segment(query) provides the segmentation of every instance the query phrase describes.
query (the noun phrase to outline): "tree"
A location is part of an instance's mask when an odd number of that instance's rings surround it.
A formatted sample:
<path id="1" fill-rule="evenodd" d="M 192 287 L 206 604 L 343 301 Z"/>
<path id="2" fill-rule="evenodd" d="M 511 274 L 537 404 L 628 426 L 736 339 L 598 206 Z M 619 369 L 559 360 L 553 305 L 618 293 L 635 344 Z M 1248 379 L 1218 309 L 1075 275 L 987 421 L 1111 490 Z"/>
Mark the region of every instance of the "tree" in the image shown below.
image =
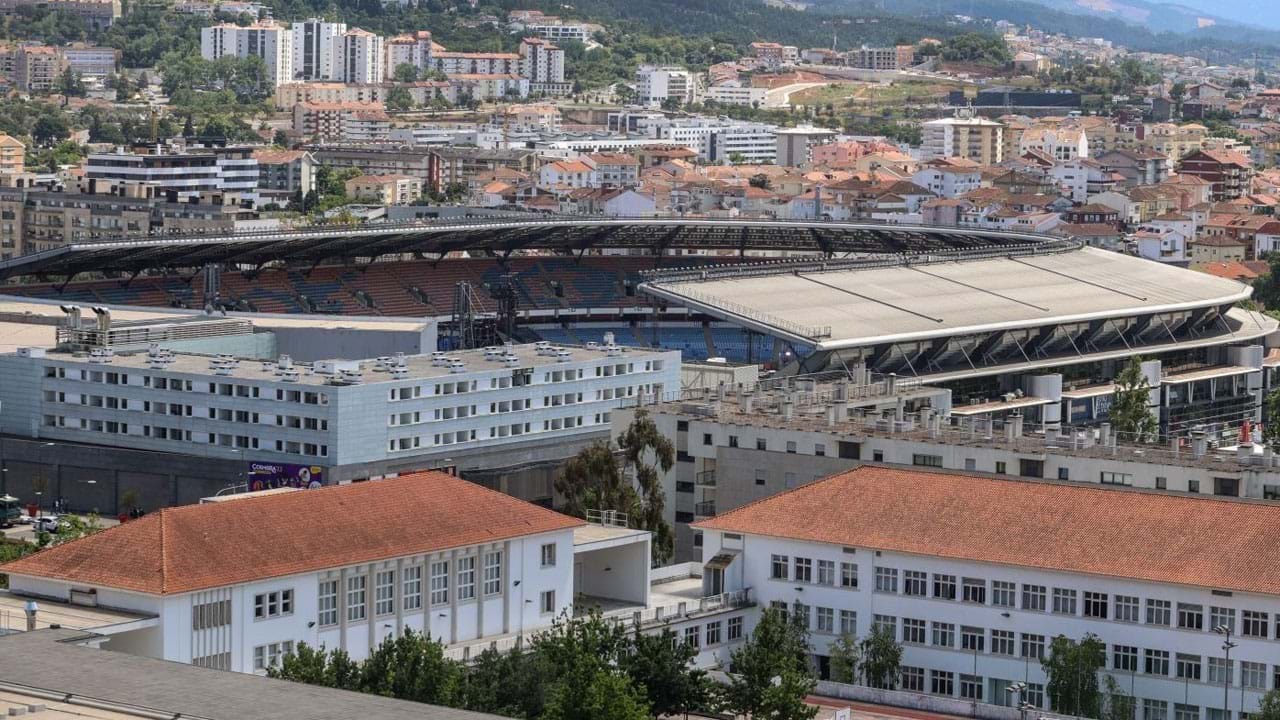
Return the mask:
<path id="1" fill-rule="evenodd" d="M 649 720 L 651 715 L 642 697 L 626 675 L 601 667 L 593 667 L 573 674 L 560 680 L 551 691 L 541 720 Z"/>
<path id="2" fill-rule="evenodd" d="M 60 516 L 56 530 L 52 533 L 44 531 L 37 532 L 35 537 L 37 546 L 41 548 L 58 545 L 96 533 L 103 529 L 99 519 L 96 513 L 92 513 L 83 518 L 69 514 Z"/>
<path id="3" fill-rule="evenodd" d="M 1106 647 L 1094 634 L 1087 634 L 1078 642 L 1060 634 L 1052 640 L 1047 657 L 1042 658 L 1041 663 L 1047 678 L 1046 693 L 1052 710 L 1062 715 L 1073 715 L 1096 718 L 1100 717 L 1098 671 L 1105 666 Z"/>
<path id="4" fill-rule="evenodd" d="M 273 133 L 273 145 L 286 148 L 289 147 L 289 142 L 287 133 L 283 130 L 279 129 Z"/>
<path id="5" fill-rule="evenodd" d="M 830 661 L 830 677 L 832 681 L 841 683 L 852 684 L 858 681 L 861 662 L 861 655 L 858 642 L 854 636 L 844 633 L 832 643 L 829 653 Z"/>
<path id="6" fill-rule="evenodd" d="M 49 146 L 70 136 L 70 128 L 66 118 L 61 114 L 41 114 L 37 119 L 31 132 L 33 141 L 40 146 Z"/>
<path id="7" fill-rule="evenodd" d="M 313 648 L 305 642 L 299 642 L 293 652 L 287 654 L 279 663 L 268 668 L 267 673 L 269 677 L 294 681 L 314 685 L 329 686 L 330 679 L 327 675 L 328 659 L 323 648 Z"/>
<path id="8" fill-rule="evenodd" d="M 810 720 L 817 715 L 819 708 L 808 704 L 805 698 L 816 688 L 816 682 L 811 675 L 788 668 L 782 672 L 777 681 L 766 688 L 763 694 L 761 708 L 752 716 L 774 720 Z"/>
<path id="9" fill-rule="evenodd" d="M 809 642 L 808 631 L 800 622 L 788 618 L 781 609 L 771 607 L 764 610 L 751 635 L 742 646 L 731 654 L 731 682 L 726 694 L 727 706 L 735 713 L 757 716 L 767 708 L 782 708 L 788 704 L 779 692 L 767 692 L 776 685 L 790 693 L 798 693 L 802 699 L 816 686 L 808 667 Z"/>
<path id="10" fill-rule="evenodd" d="M 361 666 L 361 687 L 365 692 L 430 704 L 451 706 L 459 700 L 463 670 L 459 663 L 445 657 L 443 645 L 438 641 L 409 629 L 398 637 L 385 639 Z"/>
<path id="11" fill-rule="evenodd" d="M 1118 433 L 1133 437 L 1136 442 L 1143 442 L 1154 438 L 1157 432 L 1157 424 L 1150 410 L 1150 386 L 1141 369 L 1142 358 L 1136 355 L 1131 357 L 1127 365 L 1116 378 L 1114 398 L 1108 416 L 1114 430 Z"/>
<path id="12" fill-rule="evenodd" d="M 758 173 L 751 176 L 748 180 L 749 186 L 767 190 L 770 188 L 771 182 L 769 176 L 764 173 Z"/>
<path id="13" fill-rule="evenodd" d="M 1258 710 L 1250 714 L 1251 720 L 1280 720 L 1280 688 L 1275 688 L 1264 694 L 1260 700 Z"/>
<path id="14" fill-rule="evenodd" d="M 598 441 L 585 448 L 567 462 L 555 484 L 556 490 L 564 499 L 563 511 L 569 514 L 585 518 L 587 510 L 608 510 L 626 513 L 638 527 L 653 532 L 652 554 L 655 561 L 664 563 L 673 553 L 673 531 L 664 518 L 665 494 L 662 488 L 662 475 L 670 471 L 675 459 L 674 447 L 669 439 L 663 436 L 644 409 L 638 409 L 632 424 L 618 437 L 618 454 L 609 440 Z M 647 462 L 651 457 L 655 464 Z"/>
<path id="15" fill-rule="evenodd" d="M 862 642 L 860 647 L 861 661 L 860 667 L 862 675 L 867 683 L 875 688 L 893 689 L 898 680 L 902 655 L 902 647 L 895 640 L 893 631 L 886 625 L 874 625 L 871 633 Z"/>
<path id="16" fill-rule="evenodd" d="M 643 693 L 653 716 L 670 716 L 706 708 L 710 693 L 710 681 L 705 671 L 694 667 L 693 662 L 697 655 L 697 649 L 688 643 L 679 642 L 675 632 L 665 628 L 662 633 L 644 634 L 636 627 L 633 633 L 630 652 L 623 655 L 618 666 L 630 679 L 633 685 Z"/>
<path id="17" fill-rule="evenodd" d="M 1270 420 L 1263 425 L 1263 440 L 1275 450 L 1280 450 L 1280 388 L 1272 390 L 1266 397 L 1266 416 Z"/>
<path id="18" fill-rule="evenodd" d="M 72 68 L 68 67 L 59 75 L 56 86 L 58 92 L 67 97 L 83 97 L 86 93 L 86 87 L 79 74 L 75 72 Z"/>
<path id="19" fill-rule="evenodd" d="M 396 65 L 393 71 L 393 77 L 394 81 L 402 83 L 411 83 L 419 80 L 419 72 L 417 67 L 409 63 L 403 63 Z"/>
<path id="20" fill-rule="evenodd" d="M 1113 675 L 1107 674 L 1105 678 L 1105 689 L 1104 694 L 1105 708 L 1100 720 L 1133 720 L 1136 716 L 1136 699 L 1122 691 Z"/>
<path id="21" fill-rule="evenodd" d="M 414 108 L 414 102 L 409 90 L 401 86 L 394 86 L 389 89 L 384 103 L 389 110 L 398 111 L 406 111 Z"/>

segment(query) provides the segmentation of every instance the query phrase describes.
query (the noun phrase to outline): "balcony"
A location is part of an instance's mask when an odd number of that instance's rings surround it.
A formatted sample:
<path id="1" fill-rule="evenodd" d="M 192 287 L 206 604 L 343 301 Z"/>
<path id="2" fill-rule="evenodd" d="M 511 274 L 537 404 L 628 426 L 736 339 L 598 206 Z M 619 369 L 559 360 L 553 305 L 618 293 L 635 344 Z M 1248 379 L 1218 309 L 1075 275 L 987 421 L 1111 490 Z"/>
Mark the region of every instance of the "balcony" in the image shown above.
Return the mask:
<path id="1" fill-rule="evenodd" d="M 716 487 L 716 479 L 715 470 L 705 470 L 700 472 L 696 473 L 695 478 L 696 485 L 706 487 Z"/>
<path id="2" fill-rule="evenodd" d="M 695 508 L 694 512 L 695 516 L 703 518 L 712 517 L 716 516 L 716 508 L 714 500 L 705 500 L 695 504 Z"/>

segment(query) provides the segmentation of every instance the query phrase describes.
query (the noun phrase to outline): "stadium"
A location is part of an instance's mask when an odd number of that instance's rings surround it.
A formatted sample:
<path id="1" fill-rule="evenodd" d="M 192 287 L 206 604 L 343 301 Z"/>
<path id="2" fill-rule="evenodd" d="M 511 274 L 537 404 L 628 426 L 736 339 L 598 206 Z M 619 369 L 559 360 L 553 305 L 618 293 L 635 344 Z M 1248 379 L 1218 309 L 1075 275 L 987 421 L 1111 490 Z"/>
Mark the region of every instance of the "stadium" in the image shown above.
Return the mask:
<path id="1" fill-rule="evenodd" d="M 205 309 L 231 313 L 433 318 L 441 349 L 480 347 L 506 341 L 582 345 L 611 335 L 622 346 L 680 351 L 685 360 L 721 358 L 730 363 L 758 363 L 785 375 L 864 372 L 902 377 L 951 389 L 954 405 L 980 415 L 1018 411 L 1040 422 L 1090 423 L 1105 415 L 1118 366 L 1136 353 L 1152 386 L 1184 386 L 1158 401 L 1165 432 L 1260 417 L 1260 393 L 1273 384 L 1276 320 L 1238 306 L 1251 292 L 1240 283 L 1092 248 L 1072 240 L 1030 233 L 854 222 L 663 218 L 595 218 L 539 216 L 334 226 L 272 232 L 132 238 L 76 243 L 0 263 L 10 295 L 105 306 Z"/>

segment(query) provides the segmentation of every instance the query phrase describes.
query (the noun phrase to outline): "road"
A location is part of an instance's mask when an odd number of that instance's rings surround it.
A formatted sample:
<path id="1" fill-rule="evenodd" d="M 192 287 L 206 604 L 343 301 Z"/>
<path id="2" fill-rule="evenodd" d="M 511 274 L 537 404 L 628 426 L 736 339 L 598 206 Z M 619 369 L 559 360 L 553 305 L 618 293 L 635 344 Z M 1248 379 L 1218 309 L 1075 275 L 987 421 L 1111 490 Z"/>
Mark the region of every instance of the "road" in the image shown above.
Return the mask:
<path id="1" fill-rule="evenodd" d="M 785 107 L 789 105 L 790 96 L 794 93 L 817 87 L 822 87 L 831 83 L 827 82 L 807 82 L 803 83 L 796 83 L 773 88 L 767 91 L 763 104 L 766 107 Z"/>

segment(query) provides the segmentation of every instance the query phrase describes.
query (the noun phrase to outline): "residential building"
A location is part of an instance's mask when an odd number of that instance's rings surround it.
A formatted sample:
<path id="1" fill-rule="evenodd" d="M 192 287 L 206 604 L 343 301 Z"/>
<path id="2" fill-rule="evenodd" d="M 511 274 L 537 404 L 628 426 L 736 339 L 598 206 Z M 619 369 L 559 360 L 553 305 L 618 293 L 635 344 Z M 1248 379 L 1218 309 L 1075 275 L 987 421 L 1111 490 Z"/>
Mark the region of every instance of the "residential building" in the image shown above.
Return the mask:
<path id="1" fill-rule="evenodd" d="M 316 182 L 316 162 L 313 154 L 305 150 L 291 150 L 259 149 L 254 151 L 253 156 L 257 161 L 259 170 L 258 189 L 264 199 L 271 198 L 278 202 L 288 202 L 299 196 L 303 196 L 315 190 Z"/>
<path id="2" fill-rule="evenodd" d="M 593 153 L 585 156 L 585 160 L 592 165 L 593 185 L 599 187 L 613 188 L 634 187 L 639 184 L 639 162 L 635 156 L 624 153 Z"/>
<path id="3" fill-rule="evenodd" d="M 293 52 L 292 45 L 293 35 L 291 30 L 268 19 L 259 21 L 244 27 L 231 23 L 225 23 L 201 28 L 201 56 L 207 60 L 215 60 L 224 56 L 239 57 L 260 57 L 265 64 L 268 78 L 274 87 L 293 80 Z"/>
<path id="4" fill-rule="evenodd" d="M 122 147 L 113 153 L 90 153 L 85 164 L 85 178 L 152 185 L 160 192 L 175 192 L 179 198 L 194 198 L 205 192 L 218 191 L 239 193 L 249 200 L 255 198 L 259 179 L 259 170 L 251 147 L 194 148 L 184 153 L 173 152 L 163 147 L 137 148 L 135 152 L 126 152 Z"/>
<path id="5" fill-rule="evenodd" d="M 382 82 L 385 63 L 383 56 L 383 41 L 381 37 L 359 28 L 353 28 L 334 40 L 333 60 L 335 65 L 335 78 L 345 83 L 366 84 L 376 84 Z"/>
<path id="6" fill-rule="evenodd" d="M 835 131 L 813 127 L 796 127 L 794 128 L 780 128 L 775 131 L 776 145 L 776 163 L 781 166 L 790 167 L 809 167 L 812 163 L 812 149 L 817 146 L 834 142 L 838 135 Z"/>
<path id="7" fill-rule="evenodd" d="M 19 174 L 25 171 L 25 144 L 13 137 L 6 134 L 0 133 L 0 174 Z"/>
<path id="8" fill-rule="evenodd" d="M 974 161 L 959 157 L 946 156 L 924 162 L 918 171 L 910 177 L 913 182 L 944 198 L 956 198 L 979 188 L 982 182 L 981 166 Z"/>
<path id="9" fill-rule="evenodd" d="M 90 29 L 103 31 L 122 15 L 122 0 L 40 0 L 39 5 L 54 11 L 65 13 L 82 18 Z M 29 7 L 33 4 L 27 0 L 0 0 L 0 15 L 9 16 L 14 14 L 19 7 Z"/>
<path id="10" fill-rule="evenodd" d="M 1168 158 L 1158 152 L 1143 148 L 1129 150 L 1125 149 L 1110 150 L 1093 156 L 1107 171 L 1120 174 L 1124 179 L 1120 187 L 1129 188 L 1145 185 L 1155 185 L 1168 181 L 1170 168 Z"/>
<path id="11" fill-rule="evenodd" d="M 49 92 L 55 89 L 66 66 L 63 58 L 56 48 L 45 46 L 36 46 L 20 45 L 16 51 L 14 80 L 17 87 L 25 92 Z"/>
<path id="12" fill-rule="evenodd" d="M 423 184 L 421 178 L 405 175 L 363 175 L 346 181 L 345 186 L 347 197 L 383 205 L 408 205 L 422 197 Z"/>
<path id="13" fill-rule="evenodd" d="M 521 75 L 529 81 L 531 92 L 557 96 L 569 94 L 572 90 L 572 83 L 566 83 L 564 73 L 564 51 L 547 40 L 535 38 L 526 38 L 520 43 Z"/>
<path id="14" fill-rule="evenodd" d="M 914 45 L 900 45 L 893 47 L 885 47 L 871 48 L 864 46 L 856 50 L 852 50 L 847 53 L 849 64 L 854 67 L 862 69 L 881 70 L 896 70 L 911 66 L 914 60 Z"/>
<path id="15" fill-rule="evenodd" d="M 314 140 L 335 140 L 347 142 L 375 142 L 390 139 L 390 120 L 381 103 L 328 103 L 312 102 L 296 104 L 293 108 L 293 129 L 299 136 Z"/>
<path id="16" fill-rule="evenodd" d="M 727 105 L 740 105 L 754 107 L 760 107 L 764 102 L 768 92 L 768 88 L 737 85 L 715 85 L 707 88 L 704 94 L 704 100 Z"/>
<path id="17" fill-rule="evenodd" d="M 1215 201 L 1231 200 L 1242 197 L 1248 191 L 1248 180 L 1253 166 L 1247 156 L 1233 151 L 1195 150 L 1181 157 L 1178 163 L 1178 174 L 1196 177 L 1212 183 L 1211 198 Z"/>
<path id="18" fill-rule="evenodd" d="M 923 122 L 922 159 L 959 157 L 983 165 L 998 165 L 1004 159 L 1003 150 L 1004 145 L 1003 128 L 1001 123 L 986 119 L 969 110 L 959 110 L 955 117 Z"/>
<path id="19" fill-rule="evenodd" d="M 645 106 L 659 106 L 670 100 L 682 105 L 692 104 L 698 101 L 699 96 L 696 78 L 693 73 L 682 67 L 668 66 L 640 65 L 636 71 L 636 101 Z"/>
<path id="20" fill-rule="evenodd" d="M 121 59 L 121 50 L 109 47 L 100 47 L 79 43 L 73 43 L 58 49 L 62 56 L 65 67 L 83 78 L 104 79 L 116 72 Z"/>
<path id="21" fill-rule="evenodd" d="M 291 24 L 292 71 L 290 76 L 292 80 L 305 82 L 324 80 L 336 80 L 341 78 L 341 64 L 335 62 L 335 53 L 339 50 L 341 39 L 348 29 L 345 23 L 332 23 L 320 18 L 312 18 Z"/>
<path id="22" fill-rule="evenodd" d="M 503 75 L 520 76 L 520 55 L 513 53 L 473 53 L 438 51 L 433 51 L 427 60 L 429 68 L 450 75 Z"/>
<path id="23" fill-rule="evenodd" d="M 863 467 L 695 524 L 704 535 L 705 586 L 729 590 L 750 587 L 760 606 L 781 608 L 811 630 L 818 673 L 827 672 L 831 645 L 842 634 L 863 636 L 874 629 L 888 631 L 903 648 L 897 690 L 973 701 L 1048 710 L 1046 688 L 1049 678 L 1040 664 L 1054 636 L 1096 636 L 1106 649 L 1102 671 L 1125 678 L 1126 691 L 1149 717 L 1212 718 L 1225 701 L 1229 712 L 1256 713 L 1263 694 L 1272 687 L 1273 625 L 1280 604 L 1264 554 L 1246 554 L 1224 561 L 1212 545 L 1187 546 L 1181 539 L 1230 527 L 1264 550 L 1275 542 L 1268 526 L 1280 519 L 1280 506 L 1250 502 L 1193 498 L 1045 481 L 1023 481 L 919 470 Z M 1222 660 L 1220 625 L 1231 629 L 1231 661 Z M 1170 543 L 1184 548 L 1172 562 L 1167 552 Z"/>
<path id="24" fill-rule="evenodd" d="M 428 187 L 438 192 L 453 184 L 467 185 L 471 178 L 483 173 L 489 173 L 504 168 L 527 174 L 535 173 L 539 165 L 537 153 L 529 150 L 501 149 L 489 150 L 477 148 L 455 147 L 431 148 L 429 154 Z"/>

